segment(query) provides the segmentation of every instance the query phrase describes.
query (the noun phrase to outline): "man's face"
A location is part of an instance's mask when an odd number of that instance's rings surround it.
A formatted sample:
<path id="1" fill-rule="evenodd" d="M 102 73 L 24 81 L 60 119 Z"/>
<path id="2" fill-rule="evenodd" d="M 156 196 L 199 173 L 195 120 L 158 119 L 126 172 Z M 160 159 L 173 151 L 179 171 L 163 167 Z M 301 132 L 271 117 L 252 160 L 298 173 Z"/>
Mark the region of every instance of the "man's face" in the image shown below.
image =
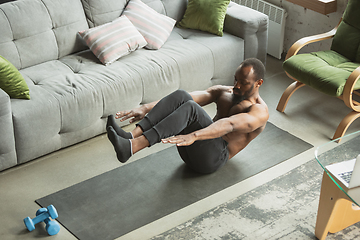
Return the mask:
<path id="1" fill-rule="evenodd" d="M 246 67 L 242 67 L 238 68 L 235 74 L 234 81 L 233 94 L 234 100 L 236 103 L 240 102 L 245 99 L 249 98 L 252 94 L 255 86 L 256 81 L 256 77 L 253 70 L 252 66 L 248 66 Z"/>

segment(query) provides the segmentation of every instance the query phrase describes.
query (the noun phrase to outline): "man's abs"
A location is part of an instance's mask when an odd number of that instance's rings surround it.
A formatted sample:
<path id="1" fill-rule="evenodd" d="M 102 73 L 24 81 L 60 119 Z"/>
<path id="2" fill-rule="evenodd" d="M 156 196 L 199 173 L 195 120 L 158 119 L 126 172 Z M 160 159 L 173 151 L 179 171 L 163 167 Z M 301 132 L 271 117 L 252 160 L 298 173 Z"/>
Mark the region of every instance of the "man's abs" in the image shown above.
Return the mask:
<path id="1" fill-rule="evenodd" d="M 234 132 L 224 135 L 222 138 L 228 143 L 227 147 L 229 151 L 229 159 L 230 159 L 243 149 L 257 136 L 264 130 L 265 126 L 263 126 L 250 133 L 240 133 Z"/>

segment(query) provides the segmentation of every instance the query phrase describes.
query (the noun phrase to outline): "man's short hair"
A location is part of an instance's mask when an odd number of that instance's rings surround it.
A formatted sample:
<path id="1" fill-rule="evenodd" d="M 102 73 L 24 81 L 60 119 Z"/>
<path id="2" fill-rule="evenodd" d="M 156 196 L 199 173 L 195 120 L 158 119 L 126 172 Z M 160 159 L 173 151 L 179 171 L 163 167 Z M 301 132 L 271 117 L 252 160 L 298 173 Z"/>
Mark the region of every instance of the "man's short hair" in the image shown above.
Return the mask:
<path id="1" fill-rule="evenodd" d="M 255 58 L 248 58 L 242 62 L 241 67 L 242 67 L 253 66 L 251 67 L 255 70 L 254 71 L 256 77 L 256 80 L 263 79 L 264 79 L 265 71 L 265 67 L 264 65 L 259 59 Z"/>

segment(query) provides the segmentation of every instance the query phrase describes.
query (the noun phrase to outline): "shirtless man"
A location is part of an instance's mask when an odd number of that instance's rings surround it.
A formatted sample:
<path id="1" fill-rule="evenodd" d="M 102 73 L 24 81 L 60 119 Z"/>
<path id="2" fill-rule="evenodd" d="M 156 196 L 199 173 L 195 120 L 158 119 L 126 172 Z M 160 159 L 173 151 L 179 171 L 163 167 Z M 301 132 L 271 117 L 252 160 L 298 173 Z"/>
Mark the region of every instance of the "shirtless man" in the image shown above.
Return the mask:
<path id="1" fill-rule="evenodd" d="M 179 153 L 184 162 L 195 171 L 202 173 L 212 173 L 221 167 L 230 159 L 244 148 L 257 136 L 263 131 L 269 116 L 267 105 L 261 98 L 259 94 L 259 88 L 263 82 L 265 68 L 260 60 L 252 58 L 244 61 L 237 69 L 234 78 L 234 86 L 213 86 L 204 91 L 197 91 L 189 93 L 179 90 L 158 101 L 143 105 L 130 111 L 120 111 L 115 116 L 123 121 L 130 118 L 130 123 L 141 120 L 133 131 L 128 133 L 124 131 L 116 124 L 115 119 L 111 114 L 108 118 L 107 129 L 109 139 L 113 145 L 119 161 L 125 162 L 135 153 L 158 142 L 176 144 Z M 201 107 L 214 102 L 217 106 L 217 114 L 212 120 Z"/>

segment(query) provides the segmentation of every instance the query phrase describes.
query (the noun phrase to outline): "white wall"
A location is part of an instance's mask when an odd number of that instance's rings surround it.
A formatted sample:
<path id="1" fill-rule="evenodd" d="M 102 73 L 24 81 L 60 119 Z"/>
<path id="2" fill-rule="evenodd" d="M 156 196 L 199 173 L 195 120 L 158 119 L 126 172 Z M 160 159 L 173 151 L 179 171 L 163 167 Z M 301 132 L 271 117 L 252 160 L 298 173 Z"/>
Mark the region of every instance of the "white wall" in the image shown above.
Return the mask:
<path id="1" fill-rule="evenodd" d="M 291 46 L 294 42 L 303 37 L 323 33 L 329 31 L 335 27 L 338 23 L 342 16 L 347 4 L 348 0 L 337 0 L 337 12 L 326 15 L 324 15 L 289 2 L 285 0 L 264 0 L 273 4 L 281 7 L 286 10 L 288 15 L 286 21 L 286 26 L 284 44 L 284 51 L 286 52 Z M 325 50 L 329 49 L 331 44 L 331 40 L 327 40 L 320 43 L 313 43 L 303 48 L 302 52 L 309 52 L 321 50 Z"/>

